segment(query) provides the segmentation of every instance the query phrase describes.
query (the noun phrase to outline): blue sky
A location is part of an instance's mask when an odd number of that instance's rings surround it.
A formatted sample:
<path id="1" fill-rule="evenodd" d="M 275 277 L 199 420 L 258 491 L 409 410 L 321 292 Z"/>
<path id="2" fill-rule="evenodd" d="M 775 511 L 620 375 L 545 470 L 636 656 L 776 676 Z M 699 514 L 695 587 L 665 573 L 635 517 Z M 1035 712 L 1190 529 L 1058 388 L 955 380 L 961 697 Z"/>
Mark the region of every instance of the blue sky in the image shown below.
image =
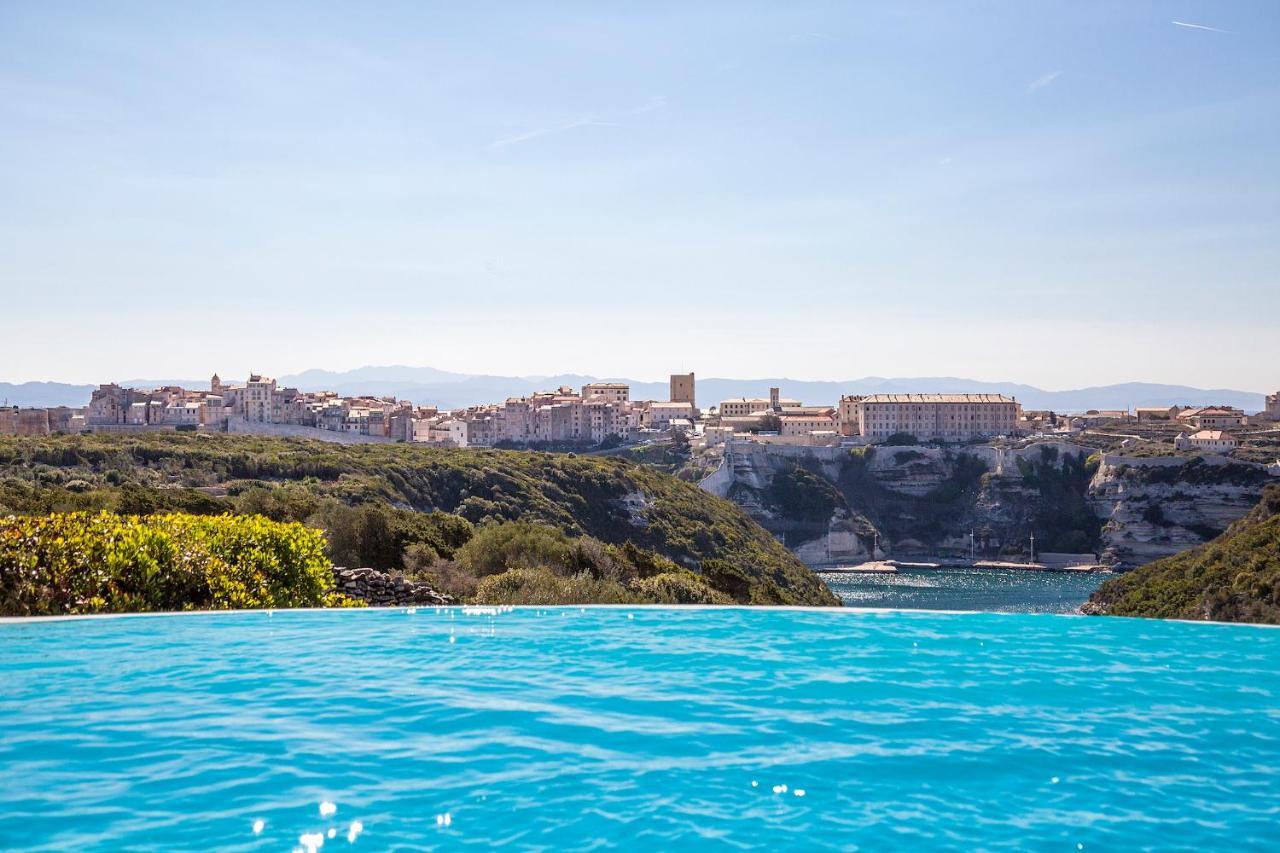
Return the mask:
<path id="1" fill-rule="evenodd" d="M 0 379 L 92 381 L 138 375 L 226 375 L 393 362 L 505 374 L 573 372 L 655 378 L 680 369 L 707 375 L 834 379 L 873 375 L 957 375 L 1061 388 L 1139 379 L 1274 391 L 1280 378 L 1280 4 L 1236 2 L 318 4 L 0 3 L 0 284 L 7 317 L 0 341 Z"/>

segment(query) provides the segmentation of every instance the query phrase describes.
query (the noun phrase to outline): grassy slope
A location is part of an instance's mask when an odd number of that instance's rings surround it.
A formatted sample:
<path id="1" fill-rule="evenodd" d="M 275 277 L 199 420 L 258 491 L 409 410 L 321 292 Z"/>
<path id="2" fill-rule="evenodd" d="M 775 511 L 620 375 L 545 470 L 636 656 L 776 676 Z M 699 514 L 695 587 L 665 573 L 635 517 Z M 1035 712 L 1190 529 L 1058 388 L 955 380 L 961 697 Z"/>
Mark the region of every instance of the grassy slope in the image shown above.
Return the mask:
<path id="1" fill-rule="evenodd" d="M 586 534 L 611 543 L 632 542 L 696 569 L 703 560 L 719 558 L 738 568 L 780 602 L 829 605 L 839 603 L 820 580 L 738 507 L 664 473 L 615 458 L 505 451 L 454 450 L 403 445 L 344 445 L 252 436 L 154 434 L 142 436 L 58 436 L 35 439 L 0 439 L 0 478 L 9 479 L 11 492 L 35 483 L 64 496 L 72 505 L 55 508 L 92 508 L 75 505 L 76 489 L 91 495 L 103 486 L 202 487 L 222 485 L 234 489 L 258 483 L 291 483 L 353 503 L 383 501 L 399 507 L 455 513 L 475 523 L 514 519 L 545 522 L 571 535 Z"/>
<path id="2" fill-rule="evenodd" d="M 1085 606 L 1088 612 L 1116 615 L 1203 620 L 1280 623 L 1280 486 L 1269 487 L 1257 507 L 1215 540 L 1105 582 Z"/>

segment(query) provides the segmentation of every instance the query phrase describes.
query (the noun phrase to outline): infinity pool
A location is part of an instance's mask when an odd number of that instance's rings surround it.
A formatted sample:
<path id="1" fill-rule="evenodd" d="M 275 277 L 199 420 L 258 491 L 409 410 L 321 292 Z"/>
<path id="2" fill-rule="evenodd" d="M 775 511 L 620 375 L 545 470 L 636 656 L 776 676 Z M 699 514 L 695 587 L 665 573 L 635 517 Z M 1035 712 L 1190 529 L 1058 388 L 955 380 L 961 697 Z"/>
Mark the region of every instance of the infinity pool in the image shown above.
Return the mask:
<path id="1" fill-rule="evenodd" d="M 1280 832 L 1280 632 L 1263 628 L 1042 615 L 764 609 L 555 608 L 506 610 L 419 610 L 210 614 L 0 623 L 0 848 L 241 850 L 447 848 L 505 843 L 521 848 L 1020 848 L 1057 849 L 1195 848 L 1276 849 Z"/>

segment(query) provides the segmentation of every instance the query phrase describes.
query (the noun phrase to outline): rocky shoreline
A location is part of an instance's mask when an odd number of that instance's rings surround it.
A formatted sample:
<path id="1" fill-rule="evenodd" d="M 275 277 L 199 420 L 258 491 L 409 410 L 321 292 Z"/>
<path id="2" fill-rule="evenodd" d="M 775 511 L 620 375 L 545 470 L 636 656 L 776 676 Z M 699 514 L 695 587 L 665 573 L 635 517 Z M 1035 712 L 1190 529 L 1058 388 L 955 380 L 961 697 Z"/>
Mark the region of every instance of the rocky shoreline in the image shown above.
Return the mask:
<path id="1" fill-rule="evenodd" d="M 333 567 L 337 591 L 353 598 L 362 600 L 373 606 L 438 605 L 451 605 L 457 603 L 453 597 L 439 592 L 426 583 L 411 581 L 405 578 L 370 568 L 355 568 Z"/>

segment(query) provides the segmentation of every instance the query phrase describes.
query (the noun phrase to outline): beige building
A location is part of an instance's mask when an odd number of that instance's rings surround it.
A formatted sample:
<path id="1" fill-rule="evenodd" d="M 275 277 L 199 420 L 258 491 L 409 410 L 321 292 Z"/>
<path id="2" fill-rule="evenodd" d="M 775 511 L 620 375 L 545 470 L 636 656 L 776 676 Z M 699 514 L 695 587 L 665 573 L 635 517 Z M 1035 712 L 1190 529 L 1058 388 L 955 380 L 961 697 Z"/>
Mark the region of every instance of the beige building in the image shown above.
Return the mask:
<path id="1" fill-rule="evenodd" d="M 630 398 L 630 390 L 629 385 L 622 383 L 592 383 L 583 386 L 581 394 L 583 399 L 589 399 L 593 397 L 599 397 L 608 402 L 628 402 Z"/>
<path id="2" fill-rule="evenodd" d="M 1266 396 L 1265 401 L 1265 407 L 1263 411 L 1264 416 L 1270 420 L 1275 421 L 1280 421 L 1280 391 Z"/>
<path id="3" fill-rule="evenodd" d="M 258 375 L 251 375 L 244 389 L 241 401 L 241 414 L 247 421 L 262 423 L 274 422 L 274 398 L 276 390 L 276 380 Z"/>
<path id="4" fill-rule="evenodd" d="M 778 397 L 775 402 L 774 398 L 752 398 L 742 397 L 722 401 L 717 411 L 721 417 L 742 417 L 776 408 L 784 409 L 801 407 L 800 401 L 792 399 Z"/>
<path id="5" fill-rule="evenodd" d="M 822 414 L 784 414 L 779 417 L 780 426 L 779 434 L 783 436 L 790 436 L 805 435 L 818 432 L 829 433 L 834 433 L 836 428 L 835 414 L 833 409 L 828 408 Z"/>
<path id="6" fill-rule="evenodd" d="M 50 410 L 45 408 L 20 408 L 16 406 L 10 407 L 0 407 L 0 435 L 23 436 L 40 436 L 49 435 L 53 429 L 50 418 Z"/>
<path id="7" fill-rule="evenodd" d="M 1224 453 L 1232 451 L 1238 447 L 1238 442 L 1231 434 L 1218 430 L 1201 430 L 1191 434 L 1181 434 L 1175 440 L 1175 446 L 1180 449 L 1193 449 Z"/>
<path id="8" fill-rule="evenodd" d="M 878 394 L 859 398 L 842 398 L 841 409 L 851 408 L 852 421 L 857 423 L 857 434 L 872 440 L 882 440 L 900 433 L 910 434 L 920 441 L 961 441 L 1016 433 L 1021 408 L 1015 400 L 996 394 Z M 849 422 L 841 417 L 842 432 L 849 427 Z"/>
<path id="9" fill-rule="evenodd" d="M 1138 423 L 1165 422 L 1170 422 L 1176 417 L 1180 410 L 1179 406 L 1171 406 L 1167 407 L 1139 407 L 1135 408 L 1135 416 Z"/>
<path id="10" fill-rule="evenodd" d="M 1179 423 L 1193 427 L 1198 430 L 1218 430 L 1243 426 L 1247 420 L 1243 410 L 1222 406 L 1206 407 L 1187 409 L 1177 414 L 1176 418 Z"/>
<path id="11" fill-rule="evenodd" d="M 670 388 L 669 401 L 673 403 L 687 403 L 692 407 L 696 406 L 695 395 L 695 373 L 687 374 L 674 374 L 669 377 Z"/>
<path id="12" fill-rule="evenodd" d="M 673 420 L 684 420 L 693 421 L 696 416 L 692 402 L 674 402 L 651 402 L 641 410 L 641 426 L 645 428 L 660 429 L 667 429 Z"/>
<path id="13" fill-rule="evenodd" d="M 865 396 L 860 395 L 842 395 L 836 410 L 837 429 L 843 436 L 857 436 L 861 434 L 859 420 L 859 405 Z"/>

